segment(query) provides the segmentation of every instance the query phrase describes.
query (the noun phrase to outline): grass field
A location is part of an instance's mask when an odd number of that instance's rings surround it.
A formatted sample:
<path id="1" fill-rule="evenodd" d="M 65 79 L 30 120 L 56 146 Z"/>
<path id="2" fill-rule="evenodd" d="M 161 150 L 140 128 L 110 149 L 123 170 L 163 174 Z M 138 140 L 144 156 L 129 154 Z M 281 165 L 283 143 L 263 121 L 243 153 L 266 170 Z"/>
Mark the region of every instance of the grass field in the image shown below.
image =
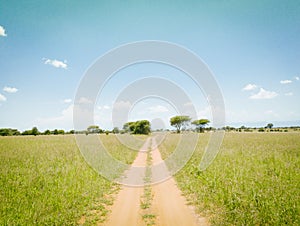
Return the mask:
<path id="1" fill-rule="evenodd" d="M 219 155 L 210 167 L 204 172 L 198 171 L 198 166 L 209 137 L 209 133 L 201 134 L 196 151 L 186 166 L 175 177 L 180 188 L 187 197 L 190 203 L 196 206 L 199 212 L 209 217 L 212 225 L 300 225 L 300 133 L 226 133 Z M 107 211 L 106 206 L 113 202 L 108 196 L 119 187 L 100 176 L 83 160 L 73 136 L 64 136 L 40 136 L 0 137 L 0 225 L 31 225 L 36 224 L 61 225 L 76 225 L 83 216 L 86 223 L 92 225 L 105 219 Z M 101 140 L 115 158 L 130 165 L 136 156 L 136 152 L 130 150 L 119 143 L 114 135 L 101 135 Z M 175 147 L 178 141 L 178 134 L 169 134 L 159 148 L 165 159 Z M 140 140 L 141 145 L 146 136 L 142 136 Z"/>
<path id="2" fill-rule="evenodd" d="M 80 153 L 73 136 L 64 135 L 66 136 L 44 136 L 0 137 L 0 204 L 0 225 L 31 225 L 35 224 L 60 225 L 76 225 L 79 219 L 84 216 L 87 223 L 93 224 L 106 214 L 105 204 L 109 204 L 110 200 L 106 198 L 108 194 L 114 191 L 115 185 L 102 177 L 87 165 Z M 111 154 L 116 158 L 126 163 L 131 164 L 137 153 L 130 150 L 119 144 L 115 136 L 111 135 L 102 135 L 101 139 L 105 146 L 108 146 Z"/>
<path id="3" fill-rule="evenodd" d="M 226 133 L 219 155 L 213 163 L 206 171 L 202 172 L 198 170 L 199 163 L 205 147 L 209 138 L 209 134 L 201 134 L 197 149 L 188 164 L 176 175 L 176 179 L 180 188 L 187 197 L 191 204 L 195 205 L 198 211 L 205 214 L 210 217 L 211 223 L 215 225 L 300 225 L 300 133 Z M 170 134 L 160 148 L 163 157 L 166 158 L 177 144 L 179 134 Z"/>

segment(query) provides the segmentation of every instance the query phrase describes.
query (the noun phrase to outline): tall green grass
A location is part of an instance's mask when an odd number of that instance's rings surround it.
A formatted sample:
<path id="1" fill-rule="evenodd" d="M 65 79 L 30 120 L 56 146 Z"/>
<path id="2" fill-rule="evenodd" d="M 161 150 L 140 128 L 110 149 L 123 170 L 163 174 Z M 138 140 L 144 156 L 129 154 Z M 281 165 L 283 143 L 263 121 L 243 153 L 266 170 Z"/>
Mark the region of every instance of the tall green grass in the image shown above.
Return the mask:
<path id="1" fill-rule="evenodd" d="M 215 225 L 300 225 L 300 133 L 226 133 L 221 149 L 219 154 L 213 163 L 206 171 L 202 172 L 198 170 L 199 163 L 210 135 L 208 134 L 201 134 L 197 149 L 193 156 L 186 166 L 175 177 L 179 186 L 188 199 L 190 203 L 196 206 L 198 211 L 205 214 L 210 217 L 211 223 Z M 170 147 L 174 146 L 176 142 L 176 135 L 170 134 L 161 146 L 164 158 L 172 151 Z"/>
<path id="2" fill-rule="evenodd" d="M 28 136 L 26 137 L 0 137 L 0 225 L 31 225 L 35 224 L 50 225 L 76 225 L 78 221 L 83 215 L 88 216 L 92 211 L 96 211 L 99 216 L 104 216 L 107 211 L 105 207 L 108 201 L 105 196 L 113 191 L 114 184 L 100 176 L 84 161 L 77 147 L 75 140 L 73 136 L 40 136 L 34 137 Z M 114 135 L 100 137 L 104 144 L 109 145 L 108 149 L 114 157 L 129 164 L 134 160 L 136 153 L 119 144 Z M 95 223 L 98 219 L 98 215 L 91 218 L 91 223 Z"/>

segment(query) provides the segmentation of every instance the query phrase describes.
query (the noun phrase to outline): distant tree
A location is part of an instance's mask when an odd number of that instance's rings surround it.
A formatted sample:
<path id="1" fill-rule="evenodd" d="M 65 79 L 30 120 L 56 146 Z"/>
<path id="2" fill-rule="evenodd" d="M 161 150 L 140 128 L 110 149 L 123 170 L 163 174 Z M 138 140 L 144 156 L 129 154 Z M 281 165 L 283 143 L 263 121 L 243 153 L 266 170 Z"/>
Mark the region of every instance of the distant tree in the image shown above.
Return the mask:
<path id="1" fill-rule="evenodd" d="M 147 135 L 149 134 L 151 129 L 150 126 L 150 122 L 147 120 L 141 120 L 139 121 L 138 121 L 135 123 L 134 134 L 143 134 Z"/>
<path id="2" fill-rule="evenodd" d="M 46 130 L 45 130 L 43 134 L 46 135 L 50 135 L 51 133 L 52 132 L 48 129 Z"/>
<path id="3" fill-rule="evenodd" d="M 128 122 L 123 125 L 123 130 L 126 132 L 133 132 L 135 127 L 135 122 Z"/>
<path id="4" fill-rule="evenodd" d="M 266 127 L 264 128 L 271 129 L 272 129 L 274 125 L 272 123 L 268 123 Z"/>
<path id="5" fill-rule="evenodd" d="M 126 132 L 131 132 L 133 134 L 149 134 L 151 130 L 150 126 L 150 122 L 147 120 L 139 120 L 141 121 L 132 122 L 128 122 L 123 125 L 123 130 Z"/>
<path id="6" fill-rule="evenodd" d="M 65 134 L 65 131 L 61 129 L 62 130 L 58 130 L 58 134 L 63 135 Z"/>
<path id="7" fill-rule="evenodd" d="M 33 127 L 31 131 L 32 132 L 31 136 L 32 135 L 36 136 L 39 135 L 39 131 L 38 131 L 37 127 Z"/>
<path id="8" fill-rule="evenodd" d="M 87 132 L 92 134 L 101 133 L 104 131 L 100 129 L 99 126 L 95 125 L 92 125 L 87 128 Z"/>
<path id="9" fill-rule="evenodd" d="M 183 126 L 187 125 L 190 121 L 192 119 L 188 116 L 180 115 L 182 116 L 175 116 L 170 119 L 170 125 L 176 128 L 177 132 L 177 133 L 181 133 L 180 132 Z"/>
<path id="10" fill-rule="evenodd" d="M 200 120 L 195 120 L 191 123 L 194 125 L 195 125 L 198 132 L 204 132 L 204 129 L 206 125 L 210 122 L 208 119 L 198 119 Z"/>
<path id="11" fill-rule="evenodd" d="M 20 133 L 17 129 L 5 128 L 1 128 L 0 131 L 0 136 L 11 136 L 20 135 Z"/>
<path id="12" fill-rule="evenodd" d="M 118 127 L 114 127 L 112 131 L 115 135 L 116 134 L 120 133 L 120 132 Z"/>
<path id="13" fill-rule="evenodd" d="M 75 130 L 71 130 L 70 129 L 69 134 L 75 134 Z"/>
<path id="14" fill-rule="evenodd" d="M 22 132 L 21 135 L 32 135 L 32 130 L 26 130 Z"/>
<path id="15" fill-rule="evenodd" d="M 58 130 L 56 129 L 52 131 L 52 134 L 57 135 L 58 135 Z"/>
<path id="16" fill-rule="evenodd" d="M 229 126 L 224 126 L 226 127 L 222 127 L 223 130 L 231 132 L 229 131 L 239 131 L 235 129 L 237 128 Z"/>

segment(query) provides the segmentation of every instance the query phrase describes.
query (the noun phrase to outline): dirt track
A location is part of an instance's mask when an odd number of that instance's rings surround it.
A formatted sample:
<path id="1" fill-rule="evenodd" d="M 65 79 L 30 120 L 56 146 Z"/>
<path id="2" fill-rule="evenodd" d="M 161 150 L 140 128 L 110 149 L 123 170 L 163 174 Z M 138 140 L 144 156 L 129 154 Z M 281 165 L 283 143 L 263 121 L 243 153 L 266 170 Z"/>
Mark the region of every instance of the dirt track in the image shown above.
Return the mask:
<path id="1" fill-rule="evenodd" d="M 207 219 L 196 215 L 192 207 L 191 207 L 186 204 L 186 200 L 182 195 L 176 184 L 174 179 L 172 177 L 166 181 L 151 186 L 152 194 L 151 206 L 150 211 L 155 217 L 153 220 L 152 225 L 165 226 L 177 226 L 209 225 Z M 127 226 L 146 225 L 146 223 L 142 217 L 144 213 L 140 206 L 141 202 L 141 197 L 144 191 L 144 187 L 130 187 L 124 185 L 116 197 L 110 213 L 107 220 L 103 225 L 110 226 Z M 148 138 L 148 139 L 143 147 L 139 152 L 137 157 L 132 165 L 133 166 L 146 166 L 147 154 L 148 146 L 152 143 L 152 149 L 150 153 L 152 157 L 152 166 L 163 162 L 159 151 L 156 147 L 155 138 Z M 129 170 L 127 173 L 127 178 L 131 175 L 137 175 Z M 167 166 L 163 167 L 167 170 Z M 144 175 L 140 175 L 140 177 L 144 177 Z"/>

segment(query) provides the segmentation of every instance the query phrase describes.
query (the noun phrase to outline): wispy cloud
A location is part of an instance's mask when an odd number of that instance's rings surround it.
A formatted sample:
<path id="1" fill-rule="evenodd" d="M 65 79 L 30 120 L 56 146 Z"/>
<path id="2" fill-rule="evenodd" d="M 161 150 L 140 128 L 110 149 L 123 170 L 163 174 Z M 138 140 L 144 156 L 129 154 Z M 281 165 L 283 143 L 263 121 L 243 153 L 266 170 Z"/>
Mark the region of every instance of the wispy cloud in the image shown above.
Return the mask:
<path id="1" fill-rule="evenodd" d="M 50 65 L 54 67 L 59 68 L 67 69 L 68 67 L 67 62 L 65 61 L 60 61 L 55 59 L 53 60 L 45 58 L 43 58 L 44 64 Z"/>
<path id="2" fill-rule="evenodd" d="M 0 102 L 3 102 L 7 100 L 7 98 L 3 95 L 0 93 Z"/>
<path id="3" fill-rule="evenodd" d="M 285 93 L 285 96 L 293 96 L 293 93 L 291 92 L 287 92 L 289 93 Z"/>
<path id="4" fill-rule="evenodd" d="M 81 97 L 78 101 L 79 104 L 89 104 L 93 103 L 92 100 L 89 99 L 85 97 Z"/>
<path id="5" fill-rule="evenodd" d="M 293 82 L 290 80 L 281 80 L 280 83 L 283 84 L 288 84 Z"/>
<path id="6" fill-rule="evenodd" d="M 260 91 L 256 94 L 250 96 L 249 98 L 252 99 L 271 99 L 276 97 L 277 96 L 279 95 L 276 92 L 272 91 L 268 91 L 262 88 L 260 88 Z"/>
<path id="7" fill-rule="evenodd" d="M 298 82 L 300 79 L 298 76 L 295 76 L 295 78 Z"/>
<path id="8" fill-rule="evenodd" d="M 109 110 L 111 107 L 107 105 L 103 105 L 105 106 L 97 106 L 97 109 L 100 110 Z"/>
<path id="9" fill-rule="evenodd" d="M 63 102 L 66 103 L 71 103 L 72 101 L 72 99 L 64 99 Z"/>
<path id="10" fill-rule="evenodd" d="M 255 90 L 257 87 L 257 85 L 253 84 L 248 84 L 241 90 L 248 91 Z"/>
<path id="11" fill-rule="evenodd" d="M 6 37 L 7 35 L 3 26 L 0 25 L 0 36 L 2 36 Z"/>
<path id="12" fill-rule="evenodd" d="M 4 91 L 8 93 L 15 93 L 19 90 L 18 89 L 14 87 L 10 87 L 6 86 L 3 88 L 3 92 Z"/>

